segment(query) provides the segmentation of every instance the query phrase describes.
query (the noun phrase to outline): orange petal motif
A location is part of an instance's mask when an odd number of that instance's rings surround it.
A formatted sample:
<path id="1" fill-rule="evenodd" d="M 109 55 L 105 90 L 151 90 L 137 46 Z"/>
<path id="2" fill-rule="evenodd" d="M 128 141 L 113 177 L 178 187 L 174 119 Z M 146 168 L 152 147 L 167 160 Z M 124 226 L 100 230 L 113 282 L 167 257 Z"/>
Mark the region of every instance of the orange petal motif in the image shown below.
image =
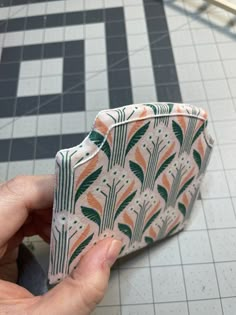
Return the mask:
<path id="1" fill-rule="evenodd" d="M 188 204 L 188 199 L 186 193 L 184 193 L 183 198 L 183 202 L 186 208 L 187 208 Z"/>
<path id="2" fill-rule="evenodd" d="M 88 192 L 87 197 L 88 204 L 95 209 L 97 209 L 98 210 L 101 215 L 102 213 L 102 209 L 103 211 L 101 204 L 99 202 L 94 196 L 91 192 Z"/>
<path id="3" fill-rule="evenodd" d="M 118 201 L 116 205 L 118 206 L 119 205 L 126 199 L 133 189 L 135 182 L 136 181 L 132 181 L 128 188 L 127 189 L 122 195 Z"/>
<path id="4" fill-rule="evenodd" d="M 98 155 L 95 155 L 90 161 L 81 173 L 76 183 L 76 187 L 78 187 L 79 183 L 81 183 L 85 177 L 87 177 L 93 170 L 95 168 L 98 161 Z"/>
<path id="5" fill-rule="evenodd" d="M 141 127 L 143 123 L 143 120 L 138 120 L 138 121 L 131 123 L 133 124 L 129 132 L 128 137 L 128 141 L 134 133 L 140 128 L 138 127 Z M 141 118 L 142 118 L 146 116 L 147 110 L 145 107 L 144 109 L 140 116 L 138 117 Z"/>
<path id="6" fill-rule="evenodd" d="M 99 119 L 101 118 L 96 118 L 95 124 L 95 128 L 99 131 L 100 131 L 101 134 L 106 135 L 108 131 L 108 128 L 106 124 Z M 110 131 L 107 136 L 108 141 L 111 143 L 112 138 L 111 133 Z"/>
<path id="7" fill-rule="evenodd" d="M 147 171 L 146 170 L 146 163 L 144 157 L 143 157 L 139 148 L 140 147 L 137 147 L 135 153 L 135 158 L 138 163 L 142 166 L 143 170 Z"/>
<path id="8" fill-rule="evenodd" d="M 163 178 L 162 176 L 162 181 L 163 185 L 167 188 L 168 192 L 170 191 L 170 183 L 166 174 L 164 172 Z"/>
<path id="9" fill-rule="evenodd" d="M 145 225 L 153 215 L 157 212 L 160 205 L 160 200 L 153 208 L 149 214 L 147 216 L 145 220 Z"/>
<path id="10" fill-rule="evenodd" d="M 90 225 L 88 225 L 82 233 L 79 238 L 80 239 L 77 239 L 73 245 L 70 250 L 70 254 L 72 254 L 76 248 L 80 245 L 82 241 L 86 238 L 89 233 L 90 229 Z"/>
<path id="11" fill-rule="evenodd" d="M 185 132 L 187 127 L 186 120 L 187 118 L 184 116 L 177 116 L 177 119 L 181 127 L 184 131 Z M 182 113 L 182 111 L 178 106 L 177 108 L 177 112 Z"/>
<path id="12" fill-rule="evenodd" d="M 158 167 L 160 167 L 165 160 L 169 157 L 173 150 L 175 146 L 175 142 L 174 141 L 162 157 L 159 163 Z"/>
<path id="13" fill-rule="evenodd" d="M 151 227 L 149 230 L 149 235 L 154 239 L 156 239 L 157 235 L 152 226 Z"/>
<path id="14" fill-rule="evenodd" d="M 133 228 L 134 228 L 134 224 L 130 216 L 125 212 L 123 216 L 123 219 L 125 223 L 129 225 Z"/>

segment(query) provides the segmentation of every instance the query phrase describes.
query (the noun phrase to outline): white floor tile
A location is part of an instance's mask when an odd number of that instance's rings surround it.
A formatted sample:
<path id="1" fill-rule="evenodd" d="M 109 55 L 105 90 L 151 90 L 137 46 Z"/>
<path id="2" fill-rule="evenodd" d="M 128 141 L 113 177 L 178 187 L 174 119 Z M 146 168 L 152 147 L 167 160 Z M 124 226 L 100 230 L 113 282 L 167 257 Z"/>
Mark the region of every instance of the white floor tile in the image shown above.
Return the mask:
<path id="1" fill-rule="evenodd" d="M 146 86 L 150 85 L 154 85 L 155 83 L 154 77 L 153 70 L 152 68 L 142 68 L 138 69 L 138 68 L 136 69 L 131 69 L 131 75 L 132 87 Z"/>
<path id="2" fill-rule="evenodd" d="M 143 267 L 149 267 L 148 251 L 146 250 L 142 250 L 124 257 L 119 261 L 119 265 L 120 269 L 128 268 Z"/>
<path id="3" fill-rule="evenodd" d="M 85 112 L 74 112 L 72 113 L 63 113 L 62 116 L 62 134 L 81 133 L 85 132 L 86 131 L 85 124 Z"/>
<path id="4" fill-rule="evenodd" d="M 232 200 L 228 198 L 223 198 L 225 199 L 208 200 L 204 200 L 203 202 L 205 214 L 207 222 L 207 225 L 209 229 L 221 228 L 236 227 L 236 218 L 232 203 Z"/>
<path id="5" fill-rule="evenodd" d="M 197 230 L 202 230 L 206 229 L 206 225 L 205 220 L 203 209 L 202 202 L 201 200 L 196 200 L 192 212 L 190 216 L 189 222 L 187 224 L 185 228 L 185 230 L 192 230 L 190 231 Z"/>
<path id="6" fill-rule="evenodd" d="M 195 45 L 206 44 L 214 43 L 215 41 L 213 34 L 214 33 L 210 30 L 212 29 L 204 28 L 202 29 L 192 29 L 191 31 L 193 39 L 193 41 Z"/>
<path id="7" fill-rule="evenodd" d="M 236 262 L 227 262 L 225 263 L 220 263 L 216 264 L 217 275 L 219 283 L 221 297 L 235 297 L 236 293 Z M 234 308 L 234 312 L 235 314 L 235 310 Z"/>
<path id="8" fill-rule="evenodd" d="M 134 268 L 132 269 L 128 269 L 120 270 L 120 283 L 121 301 L 122 305 L 131 304 L 153 303 L 152 296 L 152 290 L 151 285 L 150 270 L 147 268 Z"/>
<path id="9" fill-rule="evenodd" d="M 220 146 L 220 149 L 224 166 L 225 169 L 235 169 L 236 167 L 235 159 L 236 153 L 236 144 L 231 144 L 233 145 L 224 145 Z"/>
<path id="10" fill-rule="evenodd" d="M 7 176 L 8 162 L 0 162 L 0 183 L 2 183 L 7 180 Z"/>
<path id="11" fill-rule="evenodd" d="M 30 61 L 23 61 L 20 63 L 20 67 L 19 78 L 22 79 L 20 78 L 38 77 L 41 75 L 41 64 L 42 64 L 41 60 L 34 60 Z"/>
<path id="12" fill-rule="evenodd" d="M 145 34 L 145 36 L 147 32 L 147 28 L 146 21 L 145 20 L 126 20 L 126 31 L 128 35 Z M 111 0 L 107 0 L 109 1 Z"/>
<path id="13" fill-rule="evenodd" d="M 184 64 L 178 64 L 177 67 L 177 71 L 179 80 L 181 83 L 183 82 L 200 81 L 201 79 L 201 74 L 199 70 L 199 65 L 198 65 L 195 63 L 188 63 Z"/>
<path id="14" fill-rule="evenodd" d="M 87 91 L 86 94 L 86 109 L 87 111 L 96 110 L 100 110 L 109 108 L 109 97 L 108 90 L 102 90 L 104 91 L 99 90 L 97 91 Z"/>
<path id="15" fill-rule="evenodd" d="M 207 231 L 192 231 L 190 232 L 184 232 L 180 233 L 179 237 L 182 260 L 183 264 L 200 263 L 204 263 L 213 262 L 212 257 L 210 245 L 208 237 Z"/>
<path id="16" fill-rule="evenodd" d="M 203 79 L 204 80 L 219 79 L 223 79 L 225 76 L 224 70 L 221 62 L 219 61 L 216 61 L 212 62 L 208 62 L 200 63 L 201 74 Z"/>
<path id="17" fill-rule="evenodd" d="M 128 20 L 145 19 L 145 15 L 143 5 L 137 5 L 133 7 L 127 6 L 125 6 L 125 19 Z"/>
<path id="18" fill-rule="evenodd" d="M 24 32 L 24 45 L 30 45 L 39 44 L 43 42 L 44 34 L 44 29 L 37 29 L 35 30 L 28 30 Z M 22 32 L 18 32 L 19 34 Z"/>
<path id="19" fill-rule="evenodd" d="M 193 102 L 197 100 L 202 99 L 202 101 L 206 97 L 204 89 L 203 84 L 202 82 L 194 82 L 186 83 L 188 82 L 184 83 L 183 83 L 180 85 L 183 99 L 184 102 Z"/>
<path id="20" fill-rule="evenodd" d="M 206 174 L 202 184 L 201 191 L 202 197 L 203 199 L 212 198 L 218 198 L 229 197 L 230 195 L 227 182 L 226 179 L 225 173 L 222 171 L 217 171 L 211 172 L 213 171 L 209 172 L 206 172 Z"/>
<path id="21" fill-rule="evenodd" d="M 213 120 L 222 120 L 220 121 L 227 120 L 231 120 L 235 119 L 236 122 L 236 112 L 232 99 L 228 98 L 229 99 L 217 100 L 210 100 L 208 101 L 210 108 L 211 112 L 211 116 Z"/>
<path id="22" fill-rule="evenodd" d="M 55 173 L 55 159 L 53 158 L 49 159 L 37 159 L 35 160 L 34 171 L 34 175 L 38 175 L 53 174 Z"/>
<path id="23" fill-rule="evenodd" d="M 189 302 L 189 309 L 190 315 L 197 315 L 201 314 L 208 315 L 206 314 L 222 315 L 222 310 L 220 300 L 208 300 L 204 301 L 195 301 Z"/>
<path id="24" fill-rule="evenodd" d="M 105 38 L 92 38 L 90 39 L 86 39 L 85 42 L 85 54 L 88 55 L 105 54 L 106 54 L 106 47 Z"/>
<path id="25" fill-rule="evenodd" d="M 86 39 L 97 38 L 104 38 L 105 36 L 105 27 L 103 22 L 101 23 L 99 23 L 85 24 L 85 35 Z"/>
<path id="26" fill-rule="evenodd" d="M 41 78 L 40 95 L 42 95 L 57 94 L 62 93 L 62 75 L 58 76 L 43 77 Z"/>
<path id="27" fill-rule="evenodd" d="M 178 315 L 189 315 L 188 311 L 188 307 L 186 302 L 180 302 L 176 303 L 167 303 L 155 304 L 155 306 L 156 314 L 171 315 L 175 314 Z"/>
<path id="28" fill-rule="evenodd" d="M 224 298 L 222 299 L 222 303 L 224 314 L 225 315 L 233 315 L 235 314 L 236 306 L 236 297 L 232 297 L 234 298 Z"/>
<path id="29" fill-rule="evenodd" d="M 42 76 L 48 76 L 59 75 L 63 75 L 63 58 L 53 58 L 49 59 L 43 59 L 42 62 Z"/>
<path id="30" fill-rule="evenodd" d="M 39 94 L 40 84 L 40 77 L 35 77 L 33 78 L 19 79 L 18 84 L 17 96 L 19 97 L 26 96 L 30 96 L 37 95 Z"/>
<path id="31" fill-rule="evenodd" d="M 107 71 L 106 71 L 98 73 L 94 72 L 92 72 L 86 73 L 86 84 L 85 82 L 86 87 L 86 91 L 103 90 L 107 90 L 108 88 L 108 78 Z"/>
<path id="32" fill-rule="evenodd" d="M 93 315 L 121 315 L 120 308 L 119 306 L 113 306 L 111 307 L 98 307 L 90 314 Z"/>
<path id="33" fill-rule="evenodd" d="M 197 265 L 184 265 L 184 272 L 187 292 L 187 296 L 188 300 L 201 300 L 217 298 L 219 297 L 219 293 L 217 283 L 215 272 L 213 264 L 201 264 Z"/>
<path id="34" fill-rule="evenodd" d="M 14 121 L 13 133 L 13 137 L 16 138 L 30 137 L 34 137 L 36 134 L 37 121 L 37 117 L 35 116 L 22 116 L 24 117 L 20 117 Z"/>
<path id="35" fill-rule="evenodd" d="M 173 47 L 179 47 L 184 46 L 193 45 L 193 41 L 192 39 L 191 32 L 189 30 L 177 30 L 179 31 L 175 31 L 170 34 L 171 40 Z"/>
<path id="36" fill-rule="evenodd" d="M 84 37 L 84 26 L 82 25 L 75 25 L 71 26 L 67 26 L 65 29 L 65 41 L 71 41 L 81 39 L 85 38 Z"/>
<path id="37" fill-rule="evenodd" d="M 146 86 L 142 87 L 134 87 L 133 90 L 133 102 L 135 103 L 139 103 L 156 102 L 157 100 L 156 91 L 154 86 Z"/>
<path id="38" fill-rule="evenodd" d="M 219 144 L 232 144 L 236 143 L 236 125 L 235 121 L 224 121 L 220 122 L 216 122 L 214 123 L 216 135 L 218 140 Z"/>
<path id="39" fill-rule="evenodd" d="M 178 242 L 178 238 L 179 237 L 175 236 L 168 239 L 162 241 L 158 243 L 154 246 L 150 247 L 149 251 L 150 255 L 150 264 L 152 267 L 157 266 L 173 265 L 177 265 L 181 264 L 179 248 Z"/>
<path id="40" fill-rule="evenodd" d="M 216 100 L 220 98 L 230 98 L 231 96 L 230 91 L 228 87 L 227 83 L 224 78 L 224 80 L 210 80 L 204 81 L 204 84 L 206 91 L 207 96 L 209 100 Z"/>
<path id="41" fill-rule="evenodd" d="M 169 267 L 152 267 L 151 270 L 153 282 L 154 303 L 167 302 L 176 302 L 185 300 L 186 298 L 182 268 L 179 266 L 173 266 Z"/>
<path id="42" fill-rule="evenodd" d="M 105 295 L 102 301 L 99 305 L 102 306 L 120 305 L 119 284 L 118 270 L 112 270 L 109 281 L 107 290 Z"/>
<path id="43" fill-rule="evenodd" d="M 227 181 L 228 179 L 229 188 L 231 196 L 236 197 L 236 170 L 227 170 L 226 173 Z"/>
<path id="44" fill-rule="evenodd" d="M 196 46 L 196 50 L 199 62 L 200 61 L 215 61 L 220 60 L 220 57 L 218 53 L 217 46 L 213 44 L 208 44 L 210 45 L 202 45 Z"/>
<path id="45" fill-rule="evenodd" d="M 148 34 L 139 34 L 137 35 L 132 35 L 128 36 L 127 40 L 128 44 L 128 48 L 130 52 L 134 51 L 141 50 L 149 48 L 149 41 L 147 35 Z"/>
<path id="46" fill-rule="evenodd" d="M 107 67 L 107 63 L 106 56 L 105 54 L 102 54 L 98 55 L 89 55 L 85 57 L 85 69 L 86 73 L 91 72 L 95 72 L 106 71 Z"/>
<path id="47" fill-rule="evenodd" d="M 31 161 L 18 161 L 10 162 L 9 164 L 8 177 L 9 179 L 19 175 L 33 175 L 33 167 L 34 161 L 30 160 Z"/>
<path id="48" fill-rule="evenodd" d="M 83 11 L 84 9 L 84 0 L 66 0 L 66 11 L 68 12 L 79 11 Z"/>
<path id="49" fill-rule="evenodd" d="M 152 305 L 148 305 L 149 304 L 145 305 L 137 305 L 122 306 L 122 315 L 154 315 L 154 306 Z"/>
<path id="50" fill-rule="evenodd" d="M 229 261 L 236 260 L 236 228 L 231 228 L 233 229 L 227 229 L 213 230 L 209 231 L 209 234 L 212 246 L 214 261 L 219 262 L 224 262 Z"/>
<path id="51" fill-rule="evenodd" d="M 37 136 L 49 135 L 53 135 L 60 134 L 61 130 L 61 114 L 47 114 L 45 115 L 39 115 L 38 118 Z"/>
<path id="52" fill-rule="evenodd" d="M 134 53 L 131 53 L 129 56 L 130 65 L 131 69 L 139 68 L 144 67 L 151 67 L 152 63 L 151 62 L 151 58 L 150 51 L 148 50 L 141 50 L 143 51 L 138 51 Z"/>

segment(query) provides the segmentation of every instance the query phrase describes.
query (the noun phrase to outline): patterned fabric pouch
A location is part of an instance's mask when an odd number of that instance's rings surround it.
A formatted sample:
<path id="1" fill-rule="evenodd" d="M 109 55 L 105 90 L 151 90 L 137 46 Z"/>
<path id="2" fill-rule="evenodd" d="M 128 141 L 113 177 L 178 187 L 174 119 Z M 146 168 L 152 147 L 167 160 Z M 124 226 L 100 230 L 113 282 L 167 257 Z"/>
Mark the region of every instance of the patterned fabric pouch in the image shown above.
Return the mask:
<path id="1" fill-rule="evenodd" d="M 153 103 L 126 106 L 111 110 L 102 111 L 97 115 L 92 129 L 89 134 L 81 144 L 72 148 L 59 151 L 56 156 L 56 182 L 53 212 L 49 274 L 49 280 L 51 284 L 60 281 L 74 269 L 80 259 L 97 241 L 107 237 L 112 237 L 122 240 L 123 244 L 119 257 L 126 255 L 159 240 L 170 236 L 182 230 L 189 217 L 199 191 L 199 187 L 206 169 L 212 149 L 213 141 L 207 131 L 207 115 L 205 111 L 199 108 L 188 105 L 167 103 Z"/>

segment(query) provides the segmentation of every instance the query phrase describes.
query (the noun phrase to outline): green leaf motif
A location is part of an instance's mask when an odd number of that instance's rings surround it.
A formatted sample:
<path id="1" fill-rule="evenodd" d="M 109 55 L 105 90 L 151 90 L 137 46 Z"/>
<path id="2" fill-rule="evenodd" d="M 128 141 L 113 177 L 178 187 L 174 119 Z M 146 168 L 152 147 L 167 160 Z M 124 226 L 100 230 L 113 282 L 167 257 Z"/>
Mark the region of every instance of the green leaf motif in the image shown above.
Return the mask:
<path id="1" fill-rule="evenodd" d="M 173 227 L 168 233 L 166 236 L 167 237 L 171 236 L 173 233 L 174 235 L 174 233 L 177 229 L 178 228 L 180 223 L 179 223 Z"/>
<path id="2" fill-rule="evenodd" d="M 178 208 L 184 217 L 185 217 L 186 213 L 186 208 L 184 204 L 179 202 L 178 204 Z"/>
<path id="3" fill-rule="evenodd" d="M 163 199 L 166 201 L 164 202 L 167 202 L 168 196 L 167 190 L 162 186 L 160 185 L 157 186 L 158 191 Z"/>
<path id="4" fill-rule="evenodd" d="M 142 168 L 136 163 L 132 161 L 129 161 L 129 164 L 130 168 L 132 171 L 137 177 L 140 181 L 142 185 L 144 178 L 144 176 Z"/>
<path id="5" fill-rule="evenodd" d="M 167 168 L 174 158 L 176 154 L 175 152 L 174 154 L 173 154 L 163 162 L 163 163 L 158 170 L 155 177 L 155 180 L 157 180 L 157 179 L 163 171 Z"/>
<path id="6" fill-rule="evenodd" d="M 87 177 L 85 179 L 81 184 L 77 190 L 75 197 L 75 201 L 76 203 L 79 198 L 89 187 L 98 177 L 100 174 L 102 170 L 102 166 L 92 173 Z"/>
<path id="7" fill-rule="evenodd" d="M 149 126 L 150 122 L 147 123 L 135 132 L 135 133 L 131 138 L 127 146 L 125 154 L 126 156 L 128 153 L 133 147 L 141 138 L 145 133 L 147 130 Z"/>
<path id="8" fill-rule="evenodd" d="M 192 145 L 196 140 L 199 136 L 200 136 L 203 131 L 205 127 L 205 126 L 204 122 L 199 128 L 194 137 L 193 136 Z"/>
<path id="9" fill-rule="evenodd" d="M 123 253 L 122 252 L 124 251 L 126 245 L 123 245 L 120 251 L 119 255 Z"/>
<path id="10" fill-rule="evenodd" d="M 147 229 L 154 221 L 158 216 L 160 213 L 161 209 L 159 209 L 148 221 L 144 227 L 143 230 L 143 234 Z"/>
<path id="11" fill-rule="evenodd" d="M 193 156 L 196 163 L 199 169 L 200 170 L 202 162 L 200 154 L 195 150 L 193 152 Z"/>
<path id="12" fill-rule="evenodd" d="M 178 140 L 180 144 L 180 146 L 182 145 L 183 141 L 183 133 L 181 128 L 180 125 L 178 125 L 173 119 L 172 123 L 172 127 L 176 137 Z"/>
<path id="13" fill-rule="evenodd" d="M 94 233 L 92 234 L 81 243 L 75 250 L 70 258 L 69 263 L 70 266 L 71 264 L 74 260 L 85 248 L 90 242 L 92 240 Z"/>
<path id="14" fill-rule="evenodd" d="M 145 104 L 145 106 L 147 106 L 151 108 L 152 108 L 153 111 L 156 116 L 157 112 L 157 109 L 155 105 L 151 104 Z"/>
<path id="15" fill-rule="evenodd" d="M 88 207 L 81 206 L 81 208 L 83 215 L 89 219 L 94 222 L 100 227 L 101 221 L 100 215 L 93 209 Z"/>
<path id="16" fill-rule="evenodd" d="M 114 222 L 116 219 L 119 215 L 128 205 L 132 200 L 134 197 L 137 191 L 135 191 L 129 195 L 120 205 L 117 210 L 114 217 Z"/>
<path id="17" fill-rule="evenodd" d="M 111 153 L 110 147 L 107 141 L 108 140 L 105 140 L 104 136 L 97 132 L 98 131 L 93 130 L 89 135 L 89 139 L 95 143 L 100 149 L 101 146 L 101 150 L 107 155 L 108 159 L 110 159 Z"/>
<path id="18" fill-rule="evenodd" d="M 194 176 L 190 178 L 182 187 L 179 192 L 177 196 L 177 198 L 183 193 L 192 182 L 195 176 Z"/>
<path id="19" fill-rule="evenodd" d="M 173 109 L 174 104 L 173 103 L 169 103 L 167 104 L 169 108 L 169 111 L 167 112 L 171 113 Z"/>
<path id="20" fill-rule="evenodd" d="M 124 224 L 118 223 L 118 226 L 119 230 L 127 236 L 128 236 L 129 239 L 131 239 L 132 235 L 132 231 L 128 225 Z"/>
<path id="21" fill-rule="evenodd" d="M 154 241 L 151 237 L 147 237 L 146 235 L 145 240 L 146 244 L 149 244 L 147 245 L 154 243 Z"/>

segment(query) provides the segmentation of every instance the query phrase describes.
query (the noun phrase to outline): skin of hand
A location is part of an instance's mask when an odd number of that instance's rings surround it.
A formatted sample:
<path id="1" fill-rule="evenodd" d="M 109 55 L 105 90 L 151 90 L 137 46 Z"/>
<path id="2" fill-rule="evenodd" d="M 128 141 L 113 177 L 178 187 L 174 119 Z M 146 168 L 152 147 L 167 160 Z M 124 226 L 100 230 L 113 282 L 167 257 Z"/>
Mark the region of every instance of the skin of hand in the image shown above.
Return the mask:
<path id="1" fill-rule="evenodd" d="M 50 242 L 50 237 L 54 183 L 54 176 L 20 176 L 0 185 L 0 221 L 1 225 L 0 234 L 0 315 L 6 314 L 29 315 L 85 315 L 90 314 L 103 297 L 107 287 L 110 274 L 110 269 L 119 254 L 122 245 L 121 241 L 108 238 L 99 242 L 83 256 L 78 265 L 71 275 L 67 277 L 58 285 L 42 296 L 33 296 L 30 292 L 14 283 L 17 279 L 17 268 L 16 261 L 18 253 L 18 247 L 25 236 L 40 235 L 45 241 Z"/>

